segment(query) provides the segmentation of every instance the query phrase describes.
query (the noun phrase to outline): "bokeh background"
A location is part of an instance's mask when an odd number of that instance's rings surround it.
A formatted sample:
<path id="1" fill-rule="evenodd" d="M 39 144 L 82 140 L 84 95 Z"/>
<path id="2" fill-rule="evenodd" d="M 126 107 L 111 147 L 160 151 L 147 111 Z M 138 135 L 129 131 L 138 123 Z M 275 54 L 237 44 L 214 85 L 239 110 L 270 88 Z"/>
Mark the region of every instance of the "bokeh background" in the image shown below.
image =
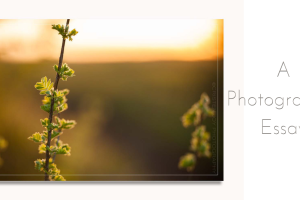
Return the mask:
<path id="1" fill-rule="evenodd" d="M 71 146 L 71 156 L 57 156 L 56 161 L 58 167 L 67 180 L 217 180 L 220 176 L 203 177 L 180 176 L 188 173 L 184 170 L 178 169 L 179 158 L 189 151 L 190 139 L 194 128 L 183 128 L 180 118 L 200 97 L 201 93 L 206 92 L 211 98 L 214 92 L 212 85 L 218 83 L 218 145 L 217 149 L 219 175 L 222 175 L 223 156 L 223 20 L 180 19 L 110 19 L 70 20 L 70 29 L 76 28 L 79 32 L 72 42 L 66 41 L 64 61 L 75 70 L 75 78 L 69 78 L 67 82 L 60 81 L 58 89 L 70 88 L 70 93 L 67 97 L 69 108 L 61 114 L 62 118 L 76 120 L 77 124 L 74 129 L 65 131 L 60 139 Z M 33 161 L 39 158 L 44 158 L 45 154 L 38 154 L 38 145 L 26 139 L 33 133 L 43 131 L 39 119 L 45 118 L 49 115 L 40 109 L 42 98 L 33 86 L 41 77 L 46 76 L 54 80 L 56 76 L 52 66 L 58 63 L 62 38 L 51 28 L 51 24 L 65 24 L 65 20 L 0 20 L 0 134 L 10 143 L 5 152 L 0 152 L 4 162 L 0 169 L 0 180 L 43 180 L 42 174 L 34 169 Z M 193 174 L 212 174 L 214 164 L 210 158 L 200 158 Z M 214 127 L 211 119 L 203 120 L 210 132 Z"/>

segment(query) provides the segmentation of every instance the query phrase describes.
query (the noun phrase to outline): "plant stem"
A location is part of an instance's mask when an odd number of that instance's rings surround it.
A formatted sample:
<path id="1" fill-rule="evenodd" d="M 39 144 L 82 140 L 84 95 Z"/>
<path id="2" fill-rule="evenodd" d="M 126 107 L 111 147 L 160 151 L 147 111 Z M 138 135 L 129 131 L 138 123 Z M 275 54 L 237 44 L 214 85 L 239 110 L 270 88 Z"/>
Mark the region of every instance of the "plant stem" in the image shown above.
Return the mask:
<path id="1" fill-rule="evenodd" d="M 59 142 L 60 136 L 58 136 L 57 139 L 56 145 L 58 146 Z M 56 152 L 53 156 L 53 161 L 54 163 L 56 156 Z M 58 132 L 61 133 L 61 129 L 58 129 Z M 60 118 L 60 113 L 58 113 L 58 118 Z"/>
<path id="2" fill-rule="evenodd" d="M 63 38 L 62 42 L 61 53 L 60 53 L 58 69 L 59 71 L 61 68 L 64 54 L 65 40 L 67 40 Z M 49 120 L 51 124 L 52 122 L 53 114 L 54 100 L 54 96 L 52 96 L 51 101 L 49 116 Z M 46 151 L 46 156 L 45 169 L 47 173 L 48 171 L 49 165 L 50 153 L 47 149 Z M 50 147 L 51 139 L 51 137 L 52 129 L 49 129 L 48 132 L 48 137 L 47 146 Z M 56 75 L 56 79 L 54 85 L 54 90 L 57 90 L 58 84 L 60 77 L 58 73 Z M 49 176 L 46 172 L 45 175 L 45 181 L 49 181 Z M 66 29 L 68 27 L 70 20 L 71 19 L 67 19 L 66 25 Z"/>

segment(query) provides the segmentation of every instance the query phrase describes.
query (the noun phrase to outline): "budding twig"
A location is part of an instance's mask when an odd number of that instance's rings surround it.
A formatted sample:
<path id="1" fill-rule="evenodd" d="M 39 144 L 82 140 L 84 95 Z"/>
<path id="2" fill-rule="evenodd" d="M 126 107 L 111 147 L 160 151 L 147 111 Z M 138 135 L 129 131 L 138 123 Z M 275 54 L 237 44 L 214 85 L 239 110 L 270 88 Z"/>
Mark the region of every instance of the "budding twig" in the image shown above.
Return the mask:
<path id="1" fill-rule="evenodd" d="M 59 71 L 61 68 L 64 54 L 64 50 L 66 38 L 63 38 L 62 42 L 61 53 L 60 53 L 58 69 Z M 51 99 L 51 103 L 49 115 L 49 122 L 51 125 L 53 116 L 54 98 L 54 94 L 53 94 Z M 50 153 L 48 149 L 46 151 L 46 156 L 45 169 L 47 173 L 49 166 Z M 56 75 L 56 79 L 54 85 L 54 90 L 57 90 L 58 84 L 60 77 L 58 72 Z M 51 137 L 52 129 L 49 129 L 48 132 L 48 137 L 47 146 L 50 147 L 51 139 Z M 49 176 L 46 172 L 45 175 L 45 181 L 49 181 Z M 69 25 L 70 19 L 67 19 L 66 25 L 66 29 Z"/>

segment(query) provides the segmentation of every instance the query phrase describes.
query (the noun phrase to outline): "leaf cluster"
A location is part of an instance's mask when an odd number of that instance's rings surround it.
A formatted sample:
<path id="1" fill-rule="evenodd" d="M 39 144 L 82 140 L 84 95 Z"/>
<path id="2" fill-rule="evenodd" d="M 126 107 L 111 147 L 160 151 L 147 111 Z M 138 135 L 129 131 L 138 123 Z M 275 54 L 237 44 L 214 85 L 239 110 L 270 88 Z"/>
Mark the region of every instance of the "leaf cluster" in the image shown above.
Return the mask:
<path id="1" fill-rule="evenodd" d="M 190 146 L 192 153 L 188 153 L 180 158 L 178 166 L 180 169 L 185 168 L 189 172 L 194 170 L 196 163 L 196 156 L 201 157 L 211 157 L 210 144 L 210 133 L 206 131 L 206 127 L 201 124 L 202 119 L 206 117 L 212 117 L 215 115 L 215 111 L 209 106 L 210 100 L 207 94 L 203 93 L 200 98 L 200 100 L 193 105 L 182 117 L 181 120 L 184 127 L 188 127 L 194 125 L 196 128 L 192 135 Z"/>
<path id="2" fill-rule="evenodd" d="M 56 138 L 62 134 L 63 134 L 62 130 L 68 129 L 72 129 L 76 124 L 77 123 L 73 120 L 69 120 L 61 119 L 57 117 L 55 117 L 55 119 L 56 123 L 50 123 L 50 121 L 48 118 L 42 119 L 40 120 L 42 125 L 45 129 L 42 133 L 37 132 L 32 135 L 28 139 L 34 142 L 41 143 L 38 148 L 40 154 L 46 153 L 46 149 L 50 152 L 50 156 L 53 157 L 55 153 L 57 156 L 58 154 L 70 156 L 71 154 L 71 147 L 67 144 L 62 144 L 64 143 Z M 35 168 L 39 170 L 40 171 L 47 173 L 52 181 L 65 181 L 64 177 L 59 174 L 60 172 L 52 161 L 49 163 L 48 172 L 45 169 L 45 159 L 39 159 L 35 161 Z M 54 145 L 47 146 L 48 132 L 50 131 L 51 133 L 51 141 L 54 140 Z"/>
<path id="3" fill-rule="evenodd" d="M 63 130 L 75 128 L 73 127 L 77 124 L 74 120 L 70 120 L 60 119 L 59 117 L 55 117 L 55 122 L 57 123 L 50 123 L 50 120 L 47 118 L 39 120 L 41 121 L 41 125 L 46 129 L 40 133 L 38 132 L 37 132 L 33 134 L 28 139 L 32 141 L 37 143 L 41 143 L 38 148 L 40 154 L 46 153 L 46 149 L 50 152 L 50 156 L 52 157 L 56 154 L 57 155 L 62 154 L 60 155 L 65 155 L 70 156 L 71 154 L 71 148 L 68 144 L 64 144 L 62 141 L 57 139 L 57 137 L 63 134 Z M 64 177 L 60 175 L 60 170 L 58 170 L 56 166 L 52 161 L 49 163 L 48 172 L 45 169 L 45 159 L 37 159 L 35 162 L 35 168 L 39 170 L 40 171 L 47 173 L 52 181 L 65 181 Z M 49 130 L 51 133 L 51 141 L 54 140 L 54 145 L 47 146 L 48 134 Z"/>
<path id="4" fill-rule="evenodd" d="M 41 143 L 38 148 L 39 153 L 43 154 L 48 150 L 50 154 L 50 157 L 55 157 L 53 156 L 58 154 L 70 156 L 71 154 L 71 148 L 68 144 L 64 144 L 57 137 L 63 134 L 63 130 L 72 129 L 77 123 L 73 120 L 66 120 L 55 116 L 55 121 L 50 123 L 50 121 L 48 118 L 40 119 L 41 124 L 45 129 L 41 132 L 36 132 L 27 138 L 30 140 L 37 143 Z M 53 108 L 52 112 L 54 115 L 64 111 L 68 108 L 66 95 L 69 95 L 69 89 L 59 90 L 54 90 L 53 83 L 50 79 L 47 79 L 47 77 L 43 77 L 40 82 L 37 82 L 34 87 L 39 90 L 41 95 L 44 95 L 44 99 L 42 100 L 42 104 L 41 109 L 49 113 L 50 113 L 51 109 L 51 103 L 53 103 Z M 46 163 L 45 159 L 39 159 L 35 161 L 35 168 L 40 171 L 49 174 L 50 180 L 59 181 L 64 181 L 65 179 L 60 174 L 60 170 L 58 170 L 56 166 L 51 159 L 48 167 L 48 171 L 46 171 L 45 163 Z M 67 78 L 75 76 L 73 71 L 67 64 L 63 64 L 59 70 L 57 65 L 54 65 L 54 69 L 58 74 L 60 79 L 65 80 L 66 82 Z M 51 134 L 51 142 L 53 139 L 55 144 L 48 146 L 48 134 Z"/>
<path id="5" fill-rule="evenodd" d="M 60 174 L 60 170 L 58 169 L 57 168 L 56 164 L 54 164 L 53 160 L 50 158 L 49 162 L 48 171 L 45 170 L 46 162 L 46 160 L 44 159 L 37 159 L 35 162 L 34 160 L 35 168 L 36 169 L 40 171 L 48 174 L 51 181 L 65 181 L 64 177 L 61 175 Z"/>
<path id="6" fill-rule="evenodd" d="M 59 154 L 66 155 L 70 156 L 71 154 L 71 147 L 67 144 L 63 144 L 61 140 L 57 141 L 58 140 L 54 140 L 56 141 L 54 146 L 51 145 L 50 147 L 46 146 L 46 144 L 44 143 L 41 144 L 38 149 L 39 149 L 39 153 L 41 154 L 46 153 L 46 149 L 47 150 L 49 151 L 51 156 L 55 154 Z"/>
<path id="7" fill-rule="evenodd" d="M 53 88 L 53 82 L 52 84 L 51 79 L 47 80 L 47 77 L 43 77 L 40 82 L 37 82 L 34 87 L 38 90 L 40 90 L 40 94 L 43 95 L 47 94 L 49 95 L 52 93 L 50 93 Z"/>
<path id="8" fill-rule="evenodd" d="M 74 75 L 75 71 L 72 69 L 65 63 L 65 65 L 64 63 L 60 69 L 59 69 L 57 65 L 54 65 L 54 70 L 59 74 L 60 78 L 64 81 L 66 81 L 68 77 L 72 77 L 76 75 Z"/>
<path id="9" fill-rule="evenodd" d="M 69 32 L 69 26 L 64 27 L 66 26 L 58 24 L 57 25 L 53 24 L 52 27 L 52 29 L 57 30 L 59 35 L 60 35 L 64 38 L 62 39 L 69 39 L 69 41 L 72 41 L 73 39 L 72 37 L 78 34 L 78 30 L 77 32 L 76 29 L 73 29 L 73 30 Z"/>
<path id="10" fill-rule="evenodd" d="M 201 123 L 202 118 L 206 117 L 210 117 L 214 116 L 215 113 L 213 109 L 209 107 L 210 101 L 210 100 L 207 94 L 205 93 L 203 93 L 200 98 L 200 100 L 193 105 L 182 117 L 181 120 L 183 124 L 184 127 L 188 127 L 192 125 L 196 126 Z"/>
<path id="11" fill-rule="evenodd" d="M 209 139 L 210 139 L 210 133 L 206 131 L 206 127 L 204 126 L 199 126 L 192 134 L 191 145 L 190 147 L 191 151 L 196 152 L 199 158 L 200 157 L 209 157 L 211 156 Z"/>
<path id="12" fill-rule="evenodd" d="M 28 139 L 34 142 L 41 143 L 47 143 L 48 133 L 50 129 L 51 131 L 51 141 L 60 135 L 63 134 L 63 130 L 69 129 L 73 128 L 76 124 L 77 123 L 73 120 L 69 120 L 61 119 L 57 117 L 55 117 L 55 121 L 58 123 L 48 123 L 51 121 L 47 118 L 43 119 L 40 120 L 42 125 L 45 129 L 42 133 L 37 132 L 31 135 Z"/>
<path id="13" fill-rule="evenodd" d="M 187 153 L 187 154 L 181 157 L 180 156 L 179 167 L 180 169 L 184 168 L 189 172 L 194 170 L 196 163 L 196 157 L 195 155 L 191 153 Z"/>
<path id="14" fill-rule="evenodd" d="M 43 101 L 42 99 L 43 106 L 42 104 L 41 109 L 49 113 L 51 108 L 51 101 L 54 100 L 53 109 L 54 114 L 57 114 L 64 111 L 68 108 L 66 95 L 70 94 L 68 89 L 60 90 L 54 90 L 53 85 L 53 81 L 52 83 L 50 78 L 48 81 L 47 77 L 43 77 L 40 82 L 37 82 L 34 87 L 38 90 L 39 90 L 41 95 L 45 95 Z M 66 81 L 68 77 L 73 77 L 75 72 L 66 64 L 63 64 L 62 68 L 59 71 L 57 65 L 54 66 L 55 72 L 56 70 L 58 74 L 59 73 L 61 79 Z"/>

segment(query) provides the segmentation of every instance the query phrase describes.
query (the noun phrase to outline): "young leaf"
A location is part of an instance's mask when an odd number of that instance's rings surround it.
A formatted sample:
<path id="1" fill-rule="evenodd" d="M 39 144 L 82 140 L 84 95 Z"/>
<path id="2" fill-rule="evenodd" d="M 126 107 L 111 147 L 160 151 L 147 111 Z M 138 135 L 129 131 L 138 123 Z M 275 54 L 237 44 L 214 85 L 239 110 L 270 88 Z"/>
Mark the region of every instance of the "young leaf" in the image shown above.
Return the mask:
<path id="1" fill-rule="evenodd" d="M 60 131 L 58 132 L 53 130 L 51 137 L 51 140 L 58 136 L 62 134 L 62 132 Z"/>
<path id="2" fill-rule="evenodd" d="M 57 65 L 54 66 L 54 69 L 59 75 L 62 80 L 65 81 L 67 80 L 67 78 L 76 76 L 74 75 L 75 71 L 69 67 L 66 63 L 64 63 L 59 71 Z"/>
<path id="3" fill-rule="evenodd" d="M 179 163 L 179 168 L 186 168 L 188 172 L 189 171 L 192 171 L 194 168 L 196 164 L 196 159 L 195 155 L 191 153 L 187 153 L 187 154 L 181 157 Z"/>
<path id="4" fill-rule="evenodd" d="M 66 35 L 64 25 L 56 24 L 58 25 L 52 25 L 52 29 L 57 30 L 59 33 L 63 38 L 64 39 L 68 38 L 67 37 L 67 33 Z"/>
<path id="5" fill-rule="evenodd" d="M 70 129 L 74 128 L 74 127 L 76 124 L 77 123 L 73 120 L 69 120 L 61 119 L 57 117 L 55 117 L 55 119 L 59 127 L 59 129 Z"/>
<path id="6" fill-rule="evenodd" d="M 60 132 L 53 130 L 52 129 L 51 137 L 51 141 L 57 137 L 58 136 L 64 133 L 60 131 Z M 42 132 L 41 136 L 44 142 L 45 141 L 46 141 L 48 137 L 48 131 L 43 131 L 43 134 Z"/>
<path id="7" fill-rule="evenodd" d="M 42 101 L 43 105 L 48 104 L 50 105 L 51 103 L 51 97 L 44 96 L 44 99 Z"/>
<path id="8" fill-rule="evenodd" d="M 46 146 L 43 142 L 39 147 L 38 149 L 40 154 L 45 153 L 46 153 Z"/>
<path id="9" fill-rule="evenodd" d="M 45 163 L 45 159 L 36 159 L 38 160 L 34 161 L 35 166 L 35 170 L 36 169 L 40 171 L 44 172 Z"/>
<path id="10" fill-rule="evenodd" d="M 59 33 L 63 38 L 64 39 L 69 39 L 69 41 L 72 41 L 73 40 L 72 36 L 74 36 L 79 33 L 74 29 L 72 31 L 68 32 L 69 28 L 68 25 L 65 29 L 64 25 L 60 25 L 58 24 L 56 25 L 52 25 L 52 29 L 57 30 Z"/>
<path id="11" fill-rule="evenodd" d="M 197 116 L 196 111 L 194 109 L 190 109 L 189 111 L 182 116 L 181 120 L 184 127 L 188 127 L 193 124 L 194 124 L 194 122 Z"/>
<path id="12" fill-rule="evenodd" d="M 44 138 L 45 139 L 43 136 L 43 134 L 41 134 L 38 132 L 35 133 L 31 136 L 27 138 L 30 140 L 36 142 L 45 142 Z"/>
<path id="13" fill-rule="evenodd" d="M 206 157 L 210 158 L 211 156 L 210 147 L 210 143 L 209 145 L 208 141 L 206 141 L 202 140 L 198 145 L 197 150 L 197 156 L 200 157 Z"/>
<path id="14" fill-rule="evenodd" d="M 43 110 L 49 113 L 51 108 L 51 105 L 49 104 L 44 104 L 46 105 L 42 105 L 41 108 Z"/>
<path id="15" fill-rule="evenodd" d="M 203 126 L 198 127 L 192 134 L 193 137 L 196 137 L 202 140 L 208 141 L 210 138 L 210 133 L 208 132 L 206 132 L 206 127 L 202 125 Z"/>
<path id="16" fill-rule="evenodd" d="M 68 37 L 69 41 L 72 41 L 73 40 L 72 36 L 74 36 L 78 34 L 78 30 L 77 32 L 76 29 L 73 29 L 73 30 L 69 32 Z"/>
<path id="17" fill-rule="evenodd" d="M 47 81 L 47 77 L 43 77 L 41 80 L 41 82 L 37 82 L 34 87 L 38 90 L 40 90 L 40 94 L 43 95 L 45 95 L 47 91 L 49 93 L 53 87 L 53 84 L 50 79 L 48 80 Z"/>
<path id="18" fill-rule="evenodd" d="M 61 154 L 70 156 L 71 154 L 71 148 L 68 144 L 64 144 L 60 147 L 58 147 L 56 154 Z"/>
<path id="19" fill-rule="evenodd" d="M 63 144 L 61 140 L 58 141 L 58 143 L 56 139 L 55 142 L 55 146 L 53 146 L 47 147 L 47 148 L 51 154 L 58 154 L 69 155 L 67 156 L 71 155 L 71 147 L 67 144 Z"/>

